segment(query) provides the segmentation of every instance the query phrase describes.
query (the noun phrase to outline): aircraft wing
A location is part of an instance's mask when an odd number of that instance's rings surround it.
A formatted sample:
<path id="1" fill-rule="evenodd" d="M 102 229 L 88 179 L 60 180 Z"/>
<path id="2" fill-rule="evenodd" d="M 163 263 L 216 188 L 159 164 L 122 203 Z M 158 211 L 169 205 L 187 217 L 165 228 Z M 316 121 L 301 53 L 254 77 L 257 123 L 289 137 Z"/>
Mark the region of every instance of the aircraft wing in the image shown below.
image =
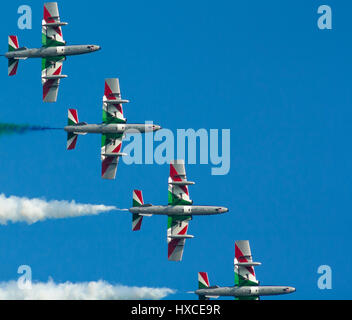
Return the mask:
<path id="1" fill-rule="evenodd" d="M 170 162 L 170 172 L 168 182 L 168 205 L 192 205 L 192 201 L 190 197 L 188 189 L 188 185 L 194 184 L 194 182 L 188 181 L 186 176 L 185 165 L 184 160 L 174 160 Z"/>
<path id="2" fill-rule="evenodd" d="M 122 104 L 128 102 L 128 100 L 121 99 L 121 95 L 119 83 L 119 78 L 110 78 L 109 79 L 105 79 L 105 83 L 103 101 L 103 123 L 107 124 L 116 123 L 126 123 L 126 118 L 124 118 L 123 109 Z"/>
<path id="3" fill-rule="evenodd" d="M 168 260 L 173 261 L 181 261 L 182 259 L 186 238 L 192 238 L 193 236 L 187 234 L 188 226 L 190 219 L 191 221 L 191 216 L 168 216 L 167 243 L 168 241 Z"/>
<path id="4" fill-rule="evenodd" d="M 42 72 L 41 79 L 42 77 L 43 95 L 43 102 L 56 102 L 57 98 L 58 90 L 61 78 L 65 78 L 67 76 L 61 74 L 62 70 L 62 65 L 65 58 L 61 56 L 60 57 L 42 58 Z"/>
<path id="5" fill-rule="evenodd" d="M 116 173 L 119 157 L 123 155 L 121 152 L 123 134 L 102 134 L 101 161 L 102 159 L 102 179 L 115 179 Z"/>
<path id="6" fill-rule="evenodd" d="M 61 46 L 65 46 L 66 42 L 64 41 L 62 33 L 61 26 L 68 24 L 60 21 L 60 17 L 58 9 L 58 6 L 56 2 L 49 2 L 44 4 L 44 10 L 42 24 L 42 46 L 44 47 Z"/>
<path id="7" fill-rule="evenodd" d="M 248 240 L 239 240 L 235 242 L 235 257 L 234 261 L 235 281 L 235 285 L 242 286 L 258 286 L 258 281 L 255 274 L 254 266 L 260 265 L 260 262 L 253 262 L 250 246 Z"/>

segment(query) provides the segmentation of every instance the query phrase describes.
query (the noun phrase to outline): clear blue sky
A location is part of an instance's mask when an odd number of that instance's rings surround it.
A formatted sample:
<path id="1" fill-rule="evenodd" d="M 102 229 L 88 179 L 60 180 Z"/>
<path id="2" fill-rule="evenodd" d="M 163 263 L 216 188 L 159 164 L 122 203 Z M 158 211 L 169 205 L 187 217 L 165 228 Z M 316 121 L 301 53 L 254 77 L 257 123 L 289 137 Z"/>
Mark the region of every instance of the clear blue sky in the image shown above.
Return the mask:
<path id="1" fill-rule="evenodd" d="M 211 176 L 209 165 L 187 165 L 187 175 L 197 185 L 189 187 L 194 204 L 213 204 L 228 206 L 231 212 L 223 216 L 195 217 L 191 222 L 189 232 L 197 237 L 187 242 L 182 263 L 167 261 L 166 217 L 145 218 L 140 232 L 131 232 L 131 214 L 114 212 L 97 216 L 45 221 L 30 225 L 19 223 L 0 226 L 0 281 L 17 279 L 17 267 L 23 264 L 31 265 L 34 280 L 46 281 L 50 275 L 56 282 L 99 280 L 138 286 L 165 286 L 179 290 L 169 298 L 192 299 L 197 297 L 184 292 L 197 288 L 197 271 L 208 271 L 211 284 L 233 285 L 234 240 L 250 239 L 254 259 L 264 264 L 255 270 L 261 283 L 296 286 L 297 292 L 281 299 L 338 299 L 351 298 L 348 282 L 352 263 L 351 253 L 352 171 L 351 133 L 352 103 L 351 85 L 352 57 L 350 13 L 352 4 L 340 1 L 240 1 L 162 1 L 107 1 L 103 2 L 59 1 L 61 19 L 70 23 L 62 29 L 68 44 L 92 43 L 102 45 L 102 50 L 94 54 L 67 58 L 62 71 L 70 77 L 62 80 L 57 104 L 44 104 L 41 98 L 40 59 L 20 62 L 17 76 L 7 77 L 7 61 L 3 58 L 0 76 L 0 121 L 56 126 L 66 125 L 68 107 L 78 109 L 80 120 L 95 123 L 101 121 L 104 78 L 119 77 L 123 96 L 132 101 L 124 109 L 129 122 L 150 120 L 174 131 L 178 128 L 231 128 L 231 170 L 227 176 Z M 157 204 L 167 203 L 167 181 L 169 169 L 167 165 L 119 165 L 116 181 L 108 181 L 100 179 L 100 135 L 79 137 L 76 151 L 66 152 L 66 134 L 59 131 L 0 137 L 0 194 L 63 200 L 130 207 L 133 188 L 142 188 L 145 201 Z M 4 3 L 0 12 L 2 51 L 7 51 L 7 34 L 17 34 L 21 46 L 40 47 L 43 1 L 14 1 Z M 33 11 L 33 30 L 17 29 L 17 7 L 22 4 L 30 4 Z M 319 30 L 317 9 L 320 4 L 330 4 L 333 11 L 333 30 Z M 317 268 L 326 263 L 332 268 L 332 290 L 319 290 Z"/>

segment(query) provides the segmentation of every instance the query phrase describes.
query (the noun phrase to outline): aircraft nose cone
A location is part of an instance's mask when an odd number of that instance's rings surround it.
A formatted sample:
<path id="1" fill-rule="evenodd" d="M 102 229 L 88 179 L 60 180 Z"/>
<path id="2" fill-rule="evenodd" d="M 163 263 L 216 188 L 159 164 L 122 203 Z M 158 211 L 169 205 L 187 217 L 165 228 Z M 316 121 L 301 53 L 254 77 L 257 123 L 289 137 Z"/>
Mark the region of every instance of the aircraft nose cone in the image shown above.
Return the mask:
<path id="1" fill-rule="evenodd" d="M 297 290 L 293 287 L 286 287 L 284 290 L 284 292 L 288 293 L 292 293 L 296 291 Z"/>
<path id="2" fill-rule="evenodd" d="M 161 126 L 157 125 L 153 125 L 153 130 L 156 131 L 161 129 Z"/>
<path id="3" fill-rule="evenodd" d="M 216 210 L 220 213 L 225 213 L 229 211 L 229 209 L 225 207 L 220 207 Z"/>

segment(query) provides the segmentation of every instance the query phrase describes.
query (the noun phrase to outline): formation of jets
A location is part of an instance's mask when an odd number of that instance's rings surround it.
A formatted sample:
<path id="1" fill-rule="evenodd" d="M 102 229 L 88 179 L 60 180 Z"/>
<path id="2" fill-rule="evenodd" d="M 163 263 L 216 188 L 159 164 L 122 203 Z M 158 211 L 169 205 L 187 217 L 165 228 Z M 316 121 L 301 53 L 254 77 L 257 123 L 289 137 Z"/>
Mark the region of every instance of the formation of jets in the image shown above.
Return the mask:
<path id="1" fill-rule="evenodd" d="M 248 240 L 240 240 L 235 242 L 235 257 L 234 262 L 235 284 L 236 285 L 228 287 L 210 286 L 207 272 L 198 272 L 198 289 L 193 293 L 197 294 L 200 300 L 207 300 L 211 298 L 217 298 L 221 296 L 231 296 L 238 300 L 258 300 L 260 296 L 265 296 L 287 294 L 295 292 L 296 288 L 287 286 L 265 286 L 259 285 L 259 282 L 256 278 L 254 267 L 261 265 L 261 263 L 253 261 L 250 246 Z"/>
<path id="2" fill-rule="evenodd" d="M 195 237 L 187 233 L 189 222 L 193 216 L 222 214 L 229 211 L 225 206 L 206 206 L 194 205 L 189 194 L 188 186 L 195 183 L 187 180 L 184 159 L 170 161 L 170 172 L 168 180 L 168 205 L 158 205 L 144 204 L 142 190 L 133 190 L 133 205 L 129 210 L 132 214 L 132 231 L 141 230 L 143 216 L 164 215 L 168 217 L 167 229 L 168 261 L 181 261 L 186 240 Z M 115 179 L 119 158 L 125 155 L 122 151 L 122 142 L 125 135 L 130 132 L 135 133 L 153 132 L 162 128 L 158 125 L 150 124 L 127 124 L 122 105 L 130 101 L 122 98 L 118 78 L 107 78 L 105 82 L 102 110 L 103 109 L 102 123 L 96 124 L 89 124 L 85 122 L 79 122 L 77 109 L 68 109 L 68 124 L 63 128 L 67 133 L 67 150 L 75 149 L 78 136 L 93 133 L 102 135 L 101 154 L 102 168 L 101 173 L 102 179 Z M 19 61 L 29 58 L 42 58 L 42 71 L 41 75 L 43 90 L 43 102 L 56 102 L 60 80 L 68 76 L 62 74 L 62 66 L 67 56 L 89 53 L 102 49 L 97 45 L 66 45 L 63 36 L 61 27 L 68 24 L 60 20 L 57 2 L 49 2 L 44 4 L 44 10 L 42 24 L 42 48 L 30 48 L 20 47 L 17 36 L 11 34 L 8 38 L 8 51 L 4 54 L 8 61 L 8 75 L 13 77 L 17 72 Z M 207 272 L 198 272 L 199 289 L 194 292 L 202 300 L 224 296 L 232 296 L 239 300 L 246 299 L 259 299 L 259 296 L 285 294 L 294 292 L 296 288 L 284 286 L 261 286 L 255 277 L 254 267 L 261 264 L 253 261 L 248 240 L 235 241 L 235 258 L 234 262 L 235 280 L 235 286 L 228 287 L 210 286 Z"/>

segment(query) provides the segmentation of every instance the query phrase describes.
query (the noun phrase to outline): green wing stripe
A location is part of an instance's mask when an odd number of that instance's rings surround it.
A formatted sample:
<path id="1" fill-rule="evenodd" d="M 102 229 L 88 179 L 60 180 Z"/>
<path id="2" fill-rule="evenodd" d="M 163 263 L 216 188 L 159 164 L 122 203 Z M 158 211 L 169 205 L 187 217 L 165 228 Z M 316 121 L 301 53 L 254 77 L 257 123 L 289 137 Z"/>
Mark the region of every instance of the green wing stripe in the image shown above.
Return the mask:
<path id="1" fill-rule="evenodd" d="M 119 118 L 113 116 L 108 112 L 105 110 L 103 110 L 103 114 L 102 119 L 103 123 L 107 124 L 118 123 L 126 123 L 126 121 Z"/>
<path id="2" fill-rule="evenodd" d="M 178 224 L 179 221 L 183 221 L 187 220 L 186 221 L 191 219 L 191 216 L 168 216 L 168 229 L 172 227 L 173 227 Z"/>
<path id="3" fill-rule="evenodd" d="M 258 284 L 257 282 L 253 282 L 245 278 L 237 273 L 235 273 L 235 285 L 238 286 L 242 287 L 243 286 L 258 286 Z"/>
<path id="4" fill-rule="evenodd" d="M 168 204 L 171 205 L 192 205 L 192 201 L 188 201 L 183 199 L 181 199 L 177 197 L 170 191 L 168 193 Z"/>
<path id="5" fill-rule="evenodd" d="M 62 60 L 66 58 L 63 56 L 55 56 L 57 57 L 43 58 L 42 59 L 42 72 L 45 68 L 46 69 L 51 66 L 51 64 Z"/>
<path id="6" fill-rule="evenodd" d="M 111 140 L 122 139 L 123 134 L 119 133 L 108 133 L 106 134 L 102 134 L 102 147 L 106 146 L 109 142 Z"/>
<path id="7" fill-rule="evenodd" d="M 61 46 L 65 46 L 65 42 L 58 41 L 54 39 L 52 39 L 48 37 L 43 33 L 42 34 L 42 46 L 45 47 L 52 47 Z"/>

